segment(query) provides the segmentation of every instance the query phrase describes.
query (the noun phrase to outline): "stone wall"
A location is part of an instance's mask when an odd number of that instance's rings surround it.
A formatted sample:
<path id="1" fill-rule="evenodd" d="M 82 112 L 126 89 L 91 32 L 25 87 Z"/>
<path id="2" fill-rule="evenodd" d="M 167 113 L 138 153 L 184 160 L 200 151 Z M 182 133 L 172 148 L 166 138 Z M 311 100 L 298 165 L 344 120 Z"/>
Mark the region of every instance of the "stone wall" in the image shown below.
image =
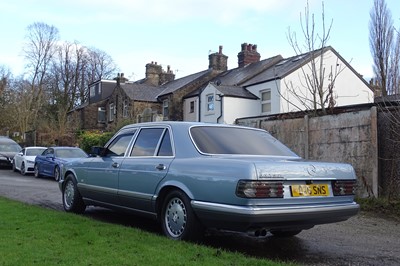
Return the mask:
<path id="1" fill-rule="evenodd" d="M 377 151 L 378 147 L 377 130 L 377 113 L 376 106 L 365 110 L 343 112 L 338 114 L 315 117 L 304 116 L 299 118 L 281 119 L 272 119 L 264 117 L 237 119 L 237 124 L 265 129 L 303 158 L 313 160 L 349 163 L 353 165 L 358 179 L 359 188 L 357 192 L 357 196 L 364 197 L 378 196 L 378 158 Z"/>

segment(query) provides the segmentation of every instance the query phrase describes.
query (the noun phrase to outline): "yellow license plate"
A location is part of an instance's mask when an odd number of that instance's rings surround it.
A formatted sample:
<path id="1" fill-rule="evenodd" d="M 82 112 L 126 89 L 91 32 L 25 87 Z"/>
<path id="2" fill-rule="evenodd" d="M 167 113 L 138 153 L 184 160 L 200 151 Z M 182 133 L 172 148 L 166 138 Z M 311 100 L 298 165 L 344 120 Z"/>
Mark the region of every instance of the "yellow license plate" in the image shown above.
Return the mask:
<path id="1" fill-rule="evenodd" d="M 292 185 L 291 188 L 292 196 L 295 197 L 300 197 L 307 196 L 305 197 L 312 196 L 329 196 L 328 184 L 310 184 L 308 185 Z"/>

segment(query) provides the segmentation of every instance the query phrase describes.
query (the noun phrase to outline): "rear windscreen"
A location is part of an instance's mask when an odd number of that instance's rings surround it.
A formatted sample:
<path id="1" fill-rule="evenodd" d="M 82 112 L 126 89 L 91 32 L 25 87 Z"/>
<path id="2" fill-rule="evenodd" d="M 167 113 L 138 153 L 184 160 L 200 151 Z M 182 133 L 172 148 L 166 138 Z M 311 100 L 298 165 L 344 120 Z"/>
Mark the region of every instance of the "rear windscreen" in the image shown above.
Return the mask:
<path id="1" fill-rule="evenodd" d="M 198 127 L 191 127 L 190 132 L 193 140 L 200 152 L 210 154 L 229 154 L 252 155 L 288 156 L 298 156 L 266 131 L 242 128 L 228 127 L 200 126 Z"/>

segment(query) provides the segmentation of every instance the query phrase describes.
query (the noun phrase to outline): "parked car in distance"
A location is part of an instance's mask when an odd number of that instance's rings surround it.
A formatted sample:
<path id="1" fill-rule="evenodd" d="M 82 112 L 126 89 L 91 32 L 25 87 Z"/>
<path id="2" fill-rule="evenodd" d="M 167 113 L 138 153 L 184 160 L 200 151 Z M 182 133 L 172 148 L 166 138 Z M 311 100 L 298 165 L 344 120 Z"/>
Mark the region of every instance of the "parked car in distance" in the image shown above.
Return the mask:
<path id="1" fill-rule="evenodd" d="M 15 155 L 22 149 L 20 145 L 16 142 L 8 137 L 2 136 L 0 136 L 0 167 L 4 167 L 11 168 L 12 166 L 12 161 Z"/>
<path id="2" fill-rule="evenodd" d="M 305 161 L 264 130 L 230 125 L 186 122 L 168 122 L 135 123 L 124 127 L 102 148 L 96 147 L 96 156 L 65 164 L 59 185 L 61 191 L 64 209 L 68 212 L 81 213 L 90 205 L 131 212 L 156 219 L 160 222 L 163 233 L 169 238 L 179 240 L 195 240 L 202 236 L 204 229 L 211 228 L 249 233 L 254 236 L 264 236 L 269 232 L 276 236 L 292 236 L 315 225 L 343 221 L 358 213 L 360 207 L 354 200 L 356 185 L 356 177 L 353 167 L 348 164 Z"/>
<path id="3" fill-rule="evenodd" d="M 50 147 L 44 150 L 41 154 L 36 156 L 34 166 L 34 175 L 37 179 L 42 176 L 53 177 L 57 182 L 60 178 L 60 170 L 64 163 L 75 160 L 88 157 L 88 154 L 81 149 L 77 147 L 72 147 L 61 146 L 57 147 Z"/>
<path id="4" fill-rule="evenodd" d="M 18 171 L 23 175 L 34 172 L 34 167 L 35 159 L 37 155 L 42 154 L 43 151 L 46 150 L 46 147 L 34 146 L 30 147 L 26 147 L 24 148 L 14 156 L 13 161 L 13 169 L 14 171 Z"/>

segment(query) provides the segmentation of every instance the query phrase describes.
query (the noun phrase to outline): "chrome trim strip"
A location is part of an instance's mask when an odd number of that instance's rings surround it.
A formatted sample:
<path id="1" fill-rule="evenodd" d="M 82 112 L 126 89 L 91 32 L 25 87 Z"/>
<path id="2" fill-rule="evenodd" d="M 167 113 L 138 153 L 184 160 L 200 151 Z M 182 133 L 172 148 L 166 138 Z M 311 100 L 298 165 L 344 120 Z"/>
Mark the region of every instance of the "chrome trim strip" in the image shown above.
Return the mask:
<path id="1" fill-rule="evenodd" d="M 78 188 L 83 188 L 81 189 L 89 190 L 93 191 L 106 193 L 111 194 L 117 194 L 118 190 L 118 189 L 104 187 L 98 186 L 90 185 L 83 183 L 78 183 Z"/>
<path id="2" fill-rule="evenodd" d="M 337 204 L 324 205 L 320 206 L 316 205 L 306 206 L 293 206 L 289 207 L 285 206 L 263 207 L 239 206 L 206 202 L 196 201 L 191 202 L 193 208 L 214 212 L 227 213 L 242 215 L 265 215 L 288 214 L 315 213 L 331 211 L 351 211 L 358 212 L 360 207 L 357 203 Z"/>
<path id="3" fill-rule="evenodd" d="M 124 196 L 126 197 L 140 199 L 151 200 L 153 195 L 151 194 L 147 194 L 143 193 L 135 192 L 124 190 L 119 190 L 118 193 L 118 195 Z"/>

